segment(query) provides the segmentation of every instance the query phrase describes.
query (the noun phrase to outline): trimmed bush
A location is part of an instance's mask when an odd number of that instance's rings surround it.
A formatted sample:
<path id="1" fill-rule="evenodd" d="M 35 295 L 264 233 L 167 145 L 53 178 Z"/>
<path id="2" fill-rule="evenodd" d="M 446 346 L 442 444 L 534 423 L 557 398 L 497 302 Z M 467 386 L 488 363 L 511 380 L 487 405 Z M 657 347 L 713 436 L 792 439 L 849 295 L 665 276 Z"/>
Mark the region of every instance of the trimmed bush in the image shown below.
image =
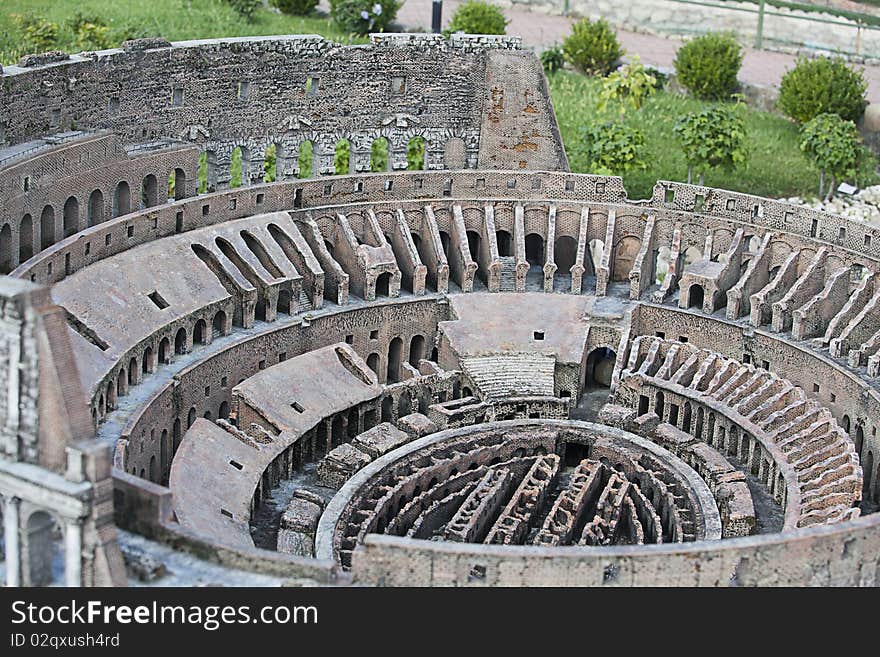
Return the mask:
<path id="1" fill-rule="evenodd" d="M 271 4 L 280 10 L 284 14 L 305 16 L 312 13 L 319 3 L 319 0 L 271 0 Z"/>
<path id="2" fill-rule="evenodd" d="M 583 127 L 580 132 L 580 141 L 573 147 L 588 164 L 588 172 L 600 175 L 616 175 L 632 170 L 646 168 L 640 152 L 645 142 L 643 133 L 638 129 L 619 122 L 607 123 L 594 122 Z"/>
<path id="3" fill-rule="evenodd" d="M 617 62 L 624 53 L 617 39 L 615 32 L 608 22 L 603 19 L 593 22 L 585 18 L 572 26 L 572 32 L 565 40 L 562 47 L 565 59 L 577 69 L 587 74 L 604 76 L 610 73 L 614 69 Z"/>
<path id="4" fill-rule="evenodd" d="M 833 113 L 823 113 L 813 118 L 803 126 L 800 147 L 820 171 L 820 198 L 825 196 L 826 175 L 832 177 L 827 192 L 828 199 L 834 194 L 838 180 L 855 176 L 861 162 L 866 155 L 861 138 L 854 123 Z"/>
<path id="5" fill-rule="evenodd" d="M 330 0 L 330 11 L 332 19 L 340 29 L 353 33 L 363 35 L 373 32 L 384 32 L 388 26 L 392 22 L 403 3 L 398 0 Z"/>
<path id="6" fill-rule="evenodd" d="M 541 52 L 540 56 L 540 60 L 545 73 L 552 73 L 556 71 L 561 70 L 564 66 L 565 61 L 563 52 L 560 46 L 554 45 Z"/>
<path id="7" fill-rule="evenodd" d="M 488 2 L 481 0 L 468 0 L 458 7 L 444 33 L 448 37 L 451 33 L 462 32 L 469 34 L 482 34 L 501 35 L 505 34 L 506 26 L 508 22 L 500 8 Z"/>
<path id="8" fill-rule="evenodd" d="M 688 166 L 688 183 L 692 182 L 694 170 L 699 173 L 699 185 L 703 184 L 706 170 L 712 168 L 725 168 L 729 170 L 745 162 L 747 154 L 745 125 L 741 115 L 730 106 L 716 106 L 681 116 L 674 125 L 673 132 L 681 144 Z"/>
<path id="9" fill-rule="evenodd" d="M 834 113 L 847 120 L 856 122 L 864 112 L 867 84 L 861 71 L 849 66 L 843 58 L 822 56 L 815 59 L 800 58 L 794 68 L 786 72 L 782 79 L 778 106 L 786 115 L 800 123 L 806 123 L 822 113 Z"/>
<path id="10" fill-rule="evenodd" d="M 710 33 L 689 41 L 677 51 L 674 66 L 679 83 L 697 98 L 708 100 L 727 100 L 737 91 L 738 85 L 737 76 L 743 60 L 742 48 L 731 34 L 723 33 Z"/>

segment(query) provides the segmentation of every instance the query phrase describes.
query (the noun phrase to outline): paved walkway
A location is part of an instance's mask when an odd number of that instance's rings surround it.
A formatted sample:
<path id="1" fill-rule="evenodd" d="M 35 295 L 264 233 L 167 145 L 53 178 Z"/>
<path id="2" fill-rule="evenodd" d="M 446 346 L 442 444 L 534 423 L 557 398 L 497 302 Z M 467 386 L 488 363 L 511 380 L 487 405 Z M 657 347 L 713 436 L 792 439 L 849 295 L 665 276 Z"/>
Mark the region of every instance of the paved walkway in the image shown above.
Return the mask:
<path id="1" fill-rule="evenodd" d="M 570 32 L 570 25 L 577 19 L 531 11 L 520 7 L 508 7 L 503 10 L 510 22 L 507 27 L 507 34 L 522 36 L 525 45 L 541 50 L 556 43 L 560 43 Z M 628 55 L 639 54 L 643 63 L 663 69 L 672 69 L 675 54 L 682 41 L 674 37 L 665 37 L 633 32 L 618 29 L 618 36 Z M 792 55 L 747 48 L 739 78 L 744 82 L 756 85 L 777 87 L 785 71 L 792 67 L 796 58 Z M 432 0 L 406 0 L 397 15 L 397 22 L 409 29 L 430 30 L 432 5 Z M 871 103 L 880 103 L 880 66 L 865 66 L 865 77 L 869 84 L 868 98 Z M 462 0 L 443 0 L 443 25 L 447 23 Z"/>

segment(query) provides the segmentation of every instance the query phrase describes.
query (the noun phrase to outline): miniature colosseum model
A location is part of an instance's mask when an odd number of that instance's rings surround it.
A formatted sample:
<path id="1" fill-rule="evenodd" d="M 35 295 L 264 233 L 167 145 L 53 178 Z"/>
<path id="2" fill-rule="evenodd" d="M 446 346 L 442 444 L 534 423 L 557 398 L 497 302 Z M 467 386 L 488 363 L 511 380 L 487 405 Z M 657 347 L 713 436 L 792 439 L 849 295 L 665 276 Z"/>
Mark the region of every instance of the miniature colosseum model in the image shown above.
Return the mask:
<path id="1" fill-rule="evenodd" d="M 119 537 L 140 538 L 145 553 L 172 548 L 233 569 L 292 581 L 376 585 L 655 585 L 880 584 L 880 387 L 880 231 L 834 216 L 740 193 L 660 181 L 648 200 L 629 200 L 619 177 L 571 174 L 539 61 L 513 37 L 381 34 L 365 46 L 343 47 L 314 36 L 243 38 L 175 43 L 149 38 L 97 53 L 31 55 L 3 71 L 0 110 L 0 242 L 3 396 L 0 470 L 6 579 L 9 584 L 121 585 L 129 581 Z M 273 182 L 263 182 L 274 149 Z"/>

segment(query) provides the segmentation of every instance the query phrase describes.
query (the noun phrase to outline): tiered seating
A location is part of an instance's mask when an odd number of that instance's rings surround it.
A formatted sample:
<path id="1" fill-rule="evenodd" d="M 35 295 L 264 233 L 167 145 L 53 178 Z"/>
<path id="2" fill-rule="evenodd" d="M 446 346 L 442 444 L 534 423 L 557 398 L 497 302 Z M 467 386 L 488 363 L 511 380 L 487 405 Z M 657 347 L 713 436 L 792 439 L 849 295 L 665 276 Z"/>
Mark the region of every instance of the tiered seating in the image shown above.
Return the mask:
<path id="1" fill-rule="evenodd" d="M 554 386 L 555 357 L 532 353 L 521 353 L 461 358 L 461 366 L 485 398 L 501 398 L 515 396 L 554 396 Z"/>

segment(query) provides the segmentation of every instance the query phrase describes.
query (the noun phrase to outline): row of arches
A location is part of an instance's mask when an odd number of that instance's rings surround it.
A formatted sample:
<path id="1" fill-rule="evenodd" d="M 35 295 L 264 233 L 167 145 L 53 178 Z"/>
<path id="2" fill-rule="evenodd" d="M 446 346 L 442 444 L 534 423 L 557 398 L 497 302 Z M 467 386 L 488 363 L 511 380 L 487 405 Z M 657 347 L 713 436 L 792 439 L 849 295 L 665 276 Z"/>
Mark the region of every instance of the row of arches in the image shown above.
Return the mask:
<path id="1" fill-rule="evenodd" d="M 379 352 L 373 352 L 368 355 L 366 360 L 367 364 L 376 374 L 379 380 L 389 384 L 396 383 L 402 380 L 402 367 L 404 360 L 404 343 L 402 337 L 398 336 L 390 340 L 387 352 L 386 367 L 383 375 L 380 365 L 380 356 Z M 426 348 L 426 337 L 420 334 L 416 334 L 410 339 L 406 360 L 412 367 L 418 369 L 419 362 L 427 357 Z M 431 351 L 429 360 L 436 362 L 438 357 L 437 348 Z"/>
<path id="2" fill-rule="evenodd" d="M 82 203 L 75 194 L 67 198 L 60 211 L 60 235 L 58 231 L 58 214 L 54 206 L 46 204 L 37 221 L 29 212 L 22 217 L 15 231 L 9 222 L 4 223 L 0 231 L 0 273 L 6 274 L 41 251 L 53 246 L 58 240 L 67 238 L 86 228 L 99 225 L 111 217 L 115 218 L 132 212 L 132 192 L 128 181 L 120 180 L 114 188 L 109 209 L 105 201 L 105 192 L 101 189 L 94 189 Z M 180 200 L 186 196 L 186 172 L 181 168 L 175 168 L 168 176 L 168 197 L 160 198 L 159 179 L 153 174 L 148 174 L 143 180 L 140 187 L 140 209 L 148 208 L 172 199 Z"/>

